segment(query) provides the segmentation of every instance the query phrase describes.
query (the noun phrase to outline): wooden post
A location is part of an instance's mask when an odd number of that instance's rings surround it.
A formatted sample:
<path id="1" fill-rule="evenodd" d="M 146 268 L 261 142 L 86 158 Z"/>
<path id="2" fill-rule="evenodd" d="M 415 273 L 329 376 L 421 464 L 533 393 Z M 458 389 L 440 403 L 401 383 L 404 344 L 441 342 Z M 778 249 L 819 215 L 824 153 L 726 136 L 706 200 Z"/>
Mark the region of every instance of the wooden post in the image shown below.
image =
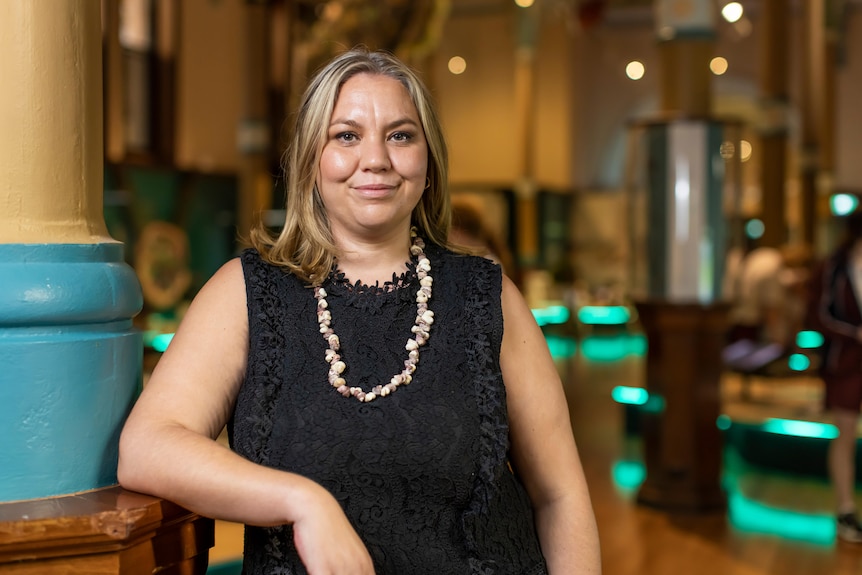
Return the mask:
<path id="1" fill-rule="evenodd" d="M 719 156 L 721 124 L 711 118 L 710 60 L 713 42 L 712 1 L 688 2 L 690 11 L 680 13 L 676 2 L 659 0 L 656 7 L 662 64 L 661 99 L 663 108 L 659 120 L 649 126 L 648 151 L 650 156 L 646 207 L 649 224 L 645 225 L 649 276 L 644 293 L 635 294 L 636 307 L 648 341 L 645 384 L 650 398 L 642 408 L 642 434 L 646 478 L 638 493 L 638 502 L 671 510 L 702 511 L 724 507 L 725 499 L 720 484 L 722 441 L 716 423 L 719 412 L 719 387 L 727 305 L 718 301 L 716 280 L 704 281 L 704 273 L 691 274 L 691 270 L 720 270 L 725 248 L 720 182 L 712 168 Z"/>
<path id="2" fill-rule="evenodd" d="M 269 49 L 269 38 L 268 1 L 247 0 L 244 9 L 244 80 L 242 84 L 242 116 L 238 127 L 239 171 L 238 231 L 241 243 L 247 242 L 251 228 L 256 225 L 262 216 L 262 212 L 270 207 L 273 182 L 270 173 L 270 165 L 272 138 L 270 127 L 268 95 Z"/>
<path id="3" fill-rule="evenodd" d="M 515 56 L 515 93 L 516 133 L 519 144 L 519 177 L 515 184 L 516 211 L 517 255 L 518 262 L 523 271 L 528 271 L 537 264 L 539 247 L 539 237 L 537 195 L 534 170 L 535 88 L 535 44 L 539 23 L 538 5 L 519 10 L 519 36 Z"/>
<path id="4" fill-rule="evenodd" d="M 759 133 L 760 177 L 762 219 L 765 229 L 760 243 L 765 246 L 778 247 L 787 242 L 787 234 L 785 184 L 787 173 L 786 153 L 788 132 L 788 89 L 787 85 L 788 33 L 788 19 L 789 3 L 785 0 L 764 0 L 761 5 L 760 31 L 761 67 L 760 81 L 761 103 L 761 120 L 758 129 Z"/>
<path id="5" fill-rule="evenodd" d="M 641 503 L 674 510 L 705 511 L 724 507 L 725 499 L 720 484 L 722 453 L 722 436 L 716 424 L 720 409 L 720 358 L 725 339 L 727 306 L 723 304 L 701 305 L 693 304 L 687 305 L 656 301 L 637 302 L 637 309 L 649 342 L 646 374 L 650 399 L 643 408 L 641 420 L 647 474 L 637 496 Z"/>

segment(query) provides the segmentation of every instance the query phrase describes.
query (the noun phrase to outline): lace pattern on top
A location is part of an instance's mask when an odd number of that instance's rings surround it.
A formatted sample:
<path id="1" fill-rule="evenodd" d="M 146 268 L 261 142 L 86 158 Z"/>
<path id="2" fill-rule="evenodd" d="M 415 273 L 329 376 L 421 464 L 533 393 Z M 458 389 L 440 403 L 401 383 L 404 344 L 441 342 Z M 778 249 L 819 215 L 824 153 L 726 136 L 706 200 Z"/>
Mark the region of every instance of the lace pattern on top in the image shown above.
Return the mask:
<path id="1" fill-rule="evenodd" d="M 392 542 L 379 546 L 373 532 L 366 541 L 379 573 L 397 573 L 391 565 L 409 565 L 410 547 L 441 532 L 442 541 L 461 541 L 462 551 L 445 551 L 439 565 L 425 565 L 423 573 L 464 573 L 467 569 L 444 568 L 462 552 L 470 573 L 486 575 L 530 575 L 546 573 L 525 490 L 508 468 L 508 425 L 499 358 L 503 327 L 499 299 L 501 280 L 499 267 L 481 258 L 457 256 L 434 246 L 427 246 L 435 268 L 435 296 L 431 307 L 454 329 L 436 331 L 428 352 L 429 363 L 436 348 L 436 359 L 445 363 L 458 348 L 466 365 L 458 365 L 466 386 L 455 380 L 448 384 L 456 395 L 439 401 L 467 408 L 477 422 L 464 429 L 466 445 L 474 446 L 453 469 L 474 468 L 461 504 L 459 483 L 450 484 L 443 476 L 431 483 L 420 483 L 424 493 L 442 489 L 435 498 L 451 500 L 456 515 L 446 520 L 451 511 L 430 512 L 412 505 L 423 499 L 418 492 L 395 506 L 413 517 Z M 368 406 L 355 407 L 328 388 L 324 376 L 305 383 L 286 378 L 287 357 L 303 363 L 304 354 L 295 355 L 296 344 L 307 345 L 304 329 L 314 330 L 314 300 L 312 292 L 283 270 L 262 262 L 258 254 L 249 249 L 241 255 L 246 279 L 249 313 L 249 367 L 229 429 L 232 447 L 250 460 L 275 467 L 287 465 L 304 454 L 296 445 L 279 443 L 274 454 L 271 440 L 274 428 L 282 426 L 274 417 L 275 409 L 283 419 L 286 405 L 292 418 L 317 418 L 320 413 L 296 407 L 295 387 L 309 386 L 311 397 L 319 393 L 326 405 L 368 410 Z M 415 279 L 415 266 L 409 265 L 406 272 L 381 286 L 351 285 L 342 274 L 335 274 L 331 281 L 336 303 L 343 306 L 333 318 L 350 317 L 348 307 L 365 317 L 382 314 L 378 322 L 388 322 L 391 304 L 408 309 L 407 327 L 412 320 L 415 293 L 408 288 Z M 247 528 L 244 574 L 281 574 L 306 573 L 292 546 L 292 529 L 288 527 Z M 380 402 L 391 414 L 412 413 L 422 422 L 436 412 L 423 412 L 438 398 L 422 400 L 415 394 L 450 393 L 429 375 Z M 376 490 L 352 495 L 344 483 L 330 483 L 309 473 L 329 489 L 346 508 L 349 519 L 373 530 L 373 517 L 381 511 L 369 500 Z M 323 339 L 310 337 L 308 374 L 325 368 L 324 359 L 313 350 Z M 364 460 L 356 460 L 360 467 L 348 477 L 376 481 Z M 399 483 L 387 487 L 398 500 Z M 364 370 L 387 371 L 372 364 Z M 461 416 L 450 425 L 465 424 Z M 305 366 L 296 366 L 297 373 L 305 373 Z M 380 534 L 380 541 L 388 541 L 389 534 Z M 310 317 L 310 328 L 302 323 Z M 379 433 L 389 433 L 384 425 Z"/>

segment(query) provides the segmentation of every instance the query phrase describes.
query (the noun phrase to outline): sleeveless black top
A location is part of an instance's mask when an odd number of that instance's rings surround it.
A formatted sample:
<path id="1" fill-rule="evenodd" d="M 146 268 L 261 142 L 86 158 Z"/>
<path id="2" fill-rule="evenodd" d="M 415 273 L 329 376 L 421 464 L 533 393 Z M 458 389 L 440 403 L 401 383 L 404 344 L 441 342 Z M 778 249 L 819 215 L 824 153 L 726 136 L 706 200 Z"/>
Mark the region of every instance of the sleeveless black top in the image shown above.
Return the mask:
<path id="1" fill-rule="evenodd" d="M 247 250 L 241 255 L 247 291 L 249 320 L 249 367 L 228 429 L 233 450 L 252 461 L 312 478 L 331 492 L 366 545 L 379 575 L 545 574 L 546 568 L 536 535 L 530 502 L 522 485 L 508 464 L 508 421 L 499 358 L 502 337 L 501 274 L 499 266 L 483 258 L 458 255 L 429 244 L 425 252 L 432 264 L 433 294 L 428 306 L 435 314 L 430 339 L 423 348 L 412 383 L 366 404 L 340 395 L 327 381 L 326 342 L 319 332 L 313 290 L 287 271 L 263 262 L 256 251 Z M 340 338 L 347 384 L 369 390 L 402 370 L 416 314 L 415 293 L 419 287 L 413 263 L 406 273 L 382 287 L 351 285 L 340 275 L 324 282 L 334 331 Z M 307 573 L 296 552 L 290 526 L 267 528 L 246 526 L 243 574 L 248 575 Z"/>

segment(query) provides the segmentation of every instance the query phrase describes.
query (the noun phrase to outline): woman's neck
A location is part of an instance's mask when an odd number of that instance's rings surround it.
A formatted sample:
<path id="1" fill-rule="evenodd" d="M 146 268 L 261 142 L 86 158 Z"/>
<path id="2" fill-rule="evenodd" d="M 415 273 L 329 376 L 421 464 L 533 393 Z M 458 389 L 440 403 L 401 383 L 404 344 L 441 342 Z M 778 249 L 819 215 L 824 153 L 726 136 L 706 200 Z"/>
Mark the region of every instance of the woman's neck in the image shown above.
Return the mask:
<path id="1" fill-rule="evenodd" d="M 340 252 L 337 263 L 338 269 L 352 283 L 360 282 L 365 285 L 383 284 L 392 280 L 393 274 L 397 276 L 403 273 L 407 268 L 406 263 L 410 260 L 409 239 L 402 239 L 399 238 L 380 242 L 352 242 L 347 245 L 339 244 Z"/>

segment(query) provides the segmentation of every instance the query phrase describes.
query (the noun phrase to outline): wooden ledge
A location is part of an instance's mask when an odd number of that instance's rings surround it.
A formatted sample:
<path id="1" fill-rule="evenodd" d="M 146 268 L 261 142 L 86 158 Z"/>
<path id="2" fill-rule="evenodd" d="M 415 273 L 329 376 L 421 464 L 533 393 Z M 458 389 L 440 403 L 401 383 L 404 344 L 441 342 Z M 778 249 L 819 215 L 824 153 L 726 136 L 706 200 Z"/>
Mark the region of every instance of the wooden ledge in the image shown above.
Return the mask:
<path id="1" fill-rule="evenodd" d="M 0 503 L 0 571 L 16 575 L 35 574 L 42 575 L 84 573 L 91 575 L 173 573 L 187 575 L 204 574 L 207 566 L 208 551 L 214 543 L 214 523 L 168 501 L 114 487 L 79 494 L 36 500 L 6 503 Z"/>

